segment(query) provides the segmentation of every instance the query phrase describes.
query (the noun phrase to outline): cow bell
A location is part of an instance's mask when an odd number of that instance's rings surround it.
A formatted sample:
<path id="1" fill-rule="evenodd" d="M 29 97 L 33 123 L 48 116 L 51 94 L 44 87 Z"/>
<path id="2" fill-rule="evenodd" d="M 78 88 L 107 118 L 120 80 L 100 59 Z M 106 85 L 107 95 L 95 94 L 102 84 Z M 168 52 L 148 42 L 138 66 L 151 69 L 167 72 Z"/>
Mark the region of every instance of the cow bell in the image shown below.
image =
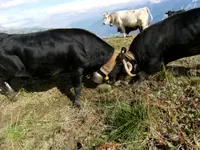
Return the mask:
<path id="1" fill-rule="evenodd" d="M 97 72 L 94 72 L 91 79 L 95 82 L 95 83 L 100 84 L 102 83 L 104 78 L 103 77 L 102 75 Z"/>
<path id="2" fill-rule="evenodd" d="M 108 61 L 108 62 L 101 67 L 100 70 L 101 73 L 104 74 L 105 78 L 105 80 L 108 80 L 109 79 L 108 74 L 112 71 L 116 64 L 116 59 L 119 54 L 118 52 L 114 51 L 113 55 L 112 56 Z M 103 82 L 104 78 L 100 73 L 96 72 L 94 72 L 91 79 L 92 79 L 95 83 L 100 84 Z"/>

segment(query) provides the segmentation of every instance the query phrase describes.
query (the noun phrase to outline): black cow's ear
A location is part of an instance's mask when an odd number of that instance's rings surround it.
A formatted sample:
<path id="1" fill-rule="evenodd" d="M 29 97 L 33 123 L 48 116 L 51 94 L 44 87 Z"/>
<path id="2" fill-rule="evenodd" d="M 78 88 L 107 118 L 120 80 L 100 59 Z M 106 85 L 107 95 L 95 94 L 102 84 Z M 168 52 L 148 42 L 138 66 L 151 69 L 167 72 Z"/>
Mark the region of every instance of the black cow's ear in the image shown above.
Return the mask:
<path id="1" fill-rule="evenodd" d="M 121 48 L 121 53 L 126 53 L 127 49 L 124 47 Z"/>

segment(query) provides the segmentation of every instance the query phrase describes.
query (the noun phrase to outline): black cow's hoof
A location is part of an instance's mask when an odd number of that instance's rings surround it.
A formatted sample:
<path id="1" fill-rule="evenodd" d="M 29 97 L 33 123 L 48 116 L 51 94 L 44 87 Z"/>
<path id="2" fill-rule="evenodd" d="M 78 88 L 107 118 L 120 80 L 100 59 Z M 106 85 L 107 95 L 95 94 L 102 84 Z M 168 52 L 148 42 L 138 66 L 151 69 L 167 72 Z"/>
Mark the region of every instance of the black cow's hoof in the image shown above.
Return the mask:
<path id="1" fill-rule="evenodd" d="M 17 96 L 19 92 L 11 92 L 13 93 L 8 93 L 7 96 L 10 101 L 17 101 L 16 95 Z"/>
<path id="2" fill-rule="evenodd" d="M 80 102 L 73 102 L 73 107 L 78 108 L 80 109 L 81 107 Z"/>

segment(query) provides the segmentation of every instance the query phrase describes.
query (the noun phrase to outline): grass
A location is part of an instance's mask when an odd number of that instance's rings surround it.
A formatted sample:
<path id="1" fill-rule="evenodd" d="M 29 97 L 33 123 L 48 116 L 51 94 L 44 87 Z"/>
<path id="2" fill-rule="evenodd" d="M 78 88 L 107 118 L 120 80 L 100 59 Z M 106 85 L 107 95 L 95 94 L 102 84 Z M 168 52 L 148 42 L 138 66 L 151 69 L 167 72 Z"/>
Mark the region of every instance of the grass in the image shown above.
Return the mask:
<path id="1" fill-rule="evenodd" d="M 124 78 L 121 84 L 117 85 L 112 85 L 107 90 L 93 89 L 83 87 L 81 99 L 82 109 L 80 110 L 72 108 L 71 101 L 54 86 L 54 79 L 50 81 L 33 81 L 21 90 L 17 96 L 18 100 L 15 102 L 11 102 L 4 96 L 0 94 L 0 149 L 3 150 L 50 150 L 72 150 L 76 149 L 93 150 L 102 150 L 109 148 L 124 150 L 155 149 L 198 149 L 200 146 L 200 92 L 199 60 L 200 56 L 195 56 L 178 60 L 171 63 L 163 70 L 153 75 L 147 80 L 142 83 L 139 88 L 135 89 L 129 84 L 124 83 L 131 78 Z M 113 46 L 119 51 L 122 46 L 128 48 L 135 35 L 125 38 L 115 37 L 104 40 Z M 61 82 L 69 83 L 64 78 L 60 78 Z"/>
<path id="2" fill-rule="evenodd" d="M 119 104 L 116 106 L 111 107 L 106 116 L 105 123 L 107 126 L 106 132 L 108 141 L 116 141 L 121 144 L 125 145 L 126 150 L 128 147 L 132 149 L 137 147 L 137 149 L 142 149 L 147 146 L 145 141 L 143 144 L 135 142 L 133 141 L 139 141 L 144 140 L 147 135 L 147 132 L 149 132 L 149 122 L 150 120 L 147 107 L 143 102 L 139 101 L 138 101 L 133 104 L 126 104 L 123 102 Z"/>
<path id="3" fill-rule="evenodd" d="M 113 106 L 115 108 L 111 108 L 110 112 L 107 114 L 106 123 L 108 126 L 107 133 L 108 131 L 108 136 L 110 140 L 129 141 L 135 140 L 138 139 L 138 136 L 142 136 L 140 132 L 144 132 L 148 126 L 146 121 L 148 117 L 147 116 L 147 109 L 146 109 L 144 104 L 138 104 L 131 106 L 129 104 L 125 104 L 123 103 L 118 105 L 117 107 Z"/>
<path id="4" fill-rule="evenodd" d="M 130 36 L 129 36 L 126 38 L 118 37 L 106 39 L 105 41 L 114 47 L 116 51 L 121 51 L 122 46 L 123 47 L 126 47 L 128 49 L 130 45 L 130 44 L 136 35 L 134 34 Z"/>

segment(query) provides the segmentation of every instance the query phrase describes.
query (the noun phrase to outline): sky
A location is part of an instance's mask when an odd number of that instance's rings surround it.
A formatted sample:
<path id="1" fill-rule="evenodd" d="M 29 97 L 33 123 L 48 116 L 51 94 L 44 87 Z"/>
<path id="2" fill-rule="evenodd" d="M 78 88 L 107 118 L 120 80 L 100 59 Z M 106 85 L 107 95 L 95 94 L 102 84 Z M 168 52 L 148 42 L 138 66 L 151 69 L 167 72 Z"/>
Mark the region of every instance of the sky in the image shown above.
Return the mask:
<path id="1" fill-rule="evenodd" d="M 0 26 L 7 28 L 12 28 L 35 27 L 44 27 L 48 28 L 60 26 L 70 27 L 71 23 L 81 19 L 86 19 L 97 14 L 101 14 L 105 11 L 113 9 L 124 4 L 131 3 L 132 7 L 136 6 L 140 4 L 151 3 L 159 3 L 166 0 L 0 0 Z"/>

